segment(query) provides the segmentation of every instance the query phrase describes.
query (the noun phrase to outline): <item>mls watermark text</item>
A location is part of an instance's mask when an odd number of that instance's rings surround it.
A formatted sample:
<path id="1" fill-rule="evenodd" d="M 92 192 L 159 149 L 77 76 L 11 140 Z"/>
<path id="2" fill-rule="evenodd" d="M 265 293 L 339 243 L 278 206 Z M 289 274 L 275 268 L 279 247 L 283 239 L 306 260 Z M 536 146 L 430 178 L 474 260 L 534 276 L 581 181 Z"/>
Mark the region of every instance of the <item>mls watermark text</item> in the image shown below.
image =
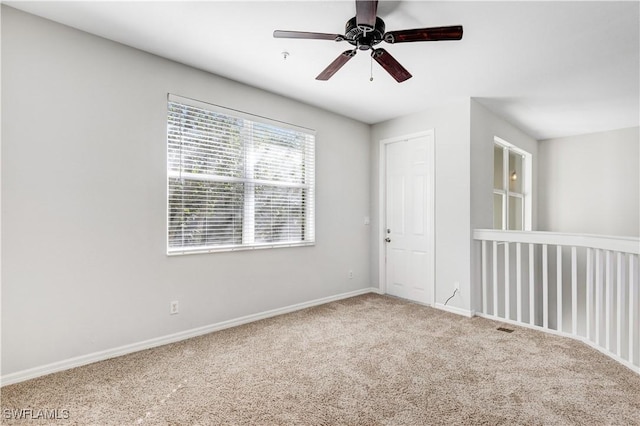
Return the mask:
<path id="1" fill-rule="evenodd" d="M 42 409 L 30 408 L 22 408 L 18 409 L 3 409 L 2 416 L 4 420 L 65 420 L 70 418 L 70 411 L 67 409 L 52 409 L 46 408 Z"/>

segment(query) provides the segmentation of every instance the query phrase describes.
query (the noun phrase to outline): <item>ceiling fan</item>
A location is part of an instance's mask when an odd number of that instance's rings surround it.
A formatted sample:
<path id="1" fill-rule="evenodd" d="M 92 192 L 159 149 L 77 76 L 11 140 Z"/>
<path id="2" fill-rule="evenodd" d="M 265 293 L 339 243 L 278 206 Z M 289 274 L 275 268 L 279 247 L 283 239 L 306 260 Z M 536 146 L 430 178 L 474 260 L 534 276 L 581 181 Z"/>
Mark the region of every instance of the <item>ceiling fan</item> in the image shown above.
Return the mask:
<path id="1" fill-rule="evenodd" d="M 360 50 L 371 50 L 371 56 L 399 83 L 407 80 L 413 76 L 394 58 L 384 48 L 373 48 L 383 41 L 390 44 L 421 41 L 460 40 L 463 34 L 462 26 L 433 27 L 385 32 L 385 22 L 377 16 L 378 0 L 356 0 L 356 16 L 348 20 L 345 26 L 345 35 L 310 32 L 275 30 L 272 35 L 276 38 L 330 40 L 338 42 L 345 41 L 356 47 L 351 50 L 346 50 L 316 77 L 317 80 L 328 80 Z"/>

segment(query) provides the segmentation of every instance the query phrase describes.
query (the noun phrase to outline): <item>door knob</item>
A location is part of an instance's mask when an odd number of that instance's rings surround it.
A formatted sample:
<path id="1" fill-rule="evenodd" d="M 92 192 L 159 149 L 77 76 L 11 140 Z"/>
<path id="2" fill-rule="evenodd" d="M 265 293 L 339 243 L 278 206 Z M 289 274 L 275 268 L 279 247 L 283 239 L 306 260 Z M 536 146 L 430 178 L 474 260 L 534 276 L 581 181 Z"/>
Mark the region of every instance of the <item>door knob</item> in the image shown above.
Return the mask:
<path id="1" fill-rule="evenodd" d="M 385 241 L 388 243 L 392 242 L 390 241 L 392 240 L 388 237 L 384 239 L 386 240 Z"/>

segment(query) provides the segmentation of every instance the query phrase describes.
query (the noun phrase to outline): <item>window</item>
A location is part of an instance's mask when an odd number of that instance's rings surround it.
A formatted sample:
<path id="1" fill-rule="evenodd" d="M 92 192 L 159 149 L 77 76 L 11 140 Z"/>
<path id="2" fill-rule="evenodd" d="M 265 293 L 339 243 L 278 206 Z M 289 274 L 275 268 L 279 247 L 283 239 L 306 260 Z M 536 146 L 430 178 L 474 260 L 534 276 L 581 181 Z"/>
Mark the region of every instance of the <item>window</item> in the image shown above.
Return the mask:
<path id="1" fill-rule="evenodd" d="M 494 229 L 513 230 L 531 230 L 531 155 L 501 139 L 496 137 L 494 141 L 494 180 L 493 193 Z"/>
<path id="2" fill-rule="evenodd" d="M 169 94 L 168 102 L 167 174 L 168 180 L 168 253 L 173 254 L 314 244 L 314 187 L 315 137 L 313 131 Z"/>

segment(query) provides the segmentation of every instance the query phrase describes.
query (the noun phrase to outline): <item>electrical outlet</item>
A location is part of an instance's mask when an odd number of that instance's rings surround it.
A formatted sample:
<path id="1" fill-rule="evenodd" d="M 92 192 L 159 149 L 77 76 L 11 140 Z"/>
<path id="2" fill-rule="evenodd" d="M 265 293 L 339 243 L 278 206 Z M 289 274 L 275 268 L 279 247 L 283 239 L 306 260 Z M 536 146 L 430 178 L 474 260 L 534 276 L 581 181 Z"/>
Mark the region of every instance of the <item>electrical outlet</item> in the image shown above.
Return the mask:
<path id="1" fill-rule="evenodd" d="M 170 315 L 178 314 L 179 312 L 179 302 L 177 301 L 172 301 L 170 304 Z"/>
<path id="2" fill-rule="evenodd" d="M 353 278 L 354 275 L 352 270 L 349 270 L 348 274 L 348 278 L 350 279 L 354 279 Z"/>

